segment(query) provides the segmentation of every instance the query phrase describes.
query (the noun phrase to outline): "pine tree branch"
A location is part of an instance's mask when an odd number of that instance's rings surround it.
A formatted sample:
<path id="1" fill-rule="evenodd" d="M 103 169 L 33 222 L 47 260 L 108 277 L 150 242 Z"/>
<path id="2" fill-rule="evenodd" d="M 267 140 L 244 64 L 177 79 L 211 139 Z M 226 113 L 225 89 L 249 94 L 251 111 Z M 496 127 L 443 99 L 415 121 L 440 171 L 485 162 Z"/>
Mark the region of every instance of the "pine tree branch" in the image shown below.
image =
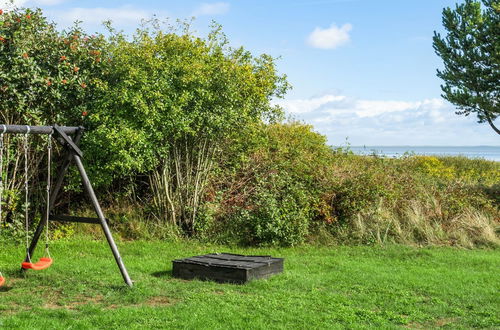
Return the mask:
<path id="1" fill-rule="evenodd" d="M 496 133 L 500 135 L 500 129 L 497 128 L 494 124 L 488 112 L 485 112 L 485 116 L 489 124 Z"/>

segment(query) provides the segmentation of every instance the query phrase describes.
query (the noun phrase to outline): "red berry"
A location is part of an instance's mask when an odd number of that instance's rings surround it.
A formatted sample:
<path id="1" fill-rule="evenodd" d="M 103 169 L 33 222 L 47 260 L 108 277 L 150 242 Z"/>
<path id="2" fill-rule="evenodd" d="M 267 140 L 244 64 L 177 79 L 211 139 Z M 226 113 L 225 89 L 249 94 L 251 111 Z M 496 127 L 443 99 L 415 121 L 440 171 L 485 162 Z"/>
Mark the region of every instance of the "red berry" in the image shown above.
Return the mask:
<path id="1" fill-rule="evenodd" d="M 82 114 L 82 116 L 87 116 L 88 114 L 88 112 L 87 111 L 83 111 Z"/>

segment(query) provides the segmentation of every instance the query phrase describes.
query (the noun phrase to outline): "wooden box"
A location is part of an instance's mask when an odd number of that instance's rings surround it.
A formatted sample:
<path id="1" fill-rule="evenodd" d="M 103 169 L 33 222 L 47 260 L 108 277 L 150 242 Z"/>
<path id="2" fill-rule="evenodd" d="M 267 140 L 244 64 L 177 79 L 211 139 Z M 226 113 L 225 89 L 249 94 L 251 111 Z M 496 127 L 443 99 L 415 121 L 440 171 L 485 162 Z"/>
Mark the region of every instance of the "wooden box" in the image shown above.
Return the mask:
<path id="1" fill-rule="evenodd" d="M 188 280 L 193 279 L 210 280 L 222 283 L 232 283 L 243 284 L 251 280 L 269 277 L 269 276 L 283 272 L 284 262 L 284 258 L 274 258 L 270 256 L 249 256 L 225 253 L 216 253 L 175 260 L 173 262 L 173 269 L 172 273 L 174 277 Z"/>

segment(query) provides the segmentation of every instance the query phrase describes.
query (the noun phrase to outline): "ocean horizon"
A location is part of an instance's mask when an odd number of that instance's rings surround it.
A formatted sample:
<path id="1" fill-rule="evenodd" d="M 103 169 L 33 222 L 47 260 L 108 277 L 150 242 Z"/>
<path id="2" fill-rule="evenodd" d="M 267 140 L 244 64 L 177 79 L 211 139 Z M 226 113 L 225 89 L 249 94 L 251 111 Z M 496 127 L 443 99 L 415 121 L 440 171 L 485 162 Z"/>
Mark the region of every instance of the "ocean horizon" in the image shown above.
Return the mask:
<path id="1" fill-rule="evenodd" d="M 384 156 L 392 158 L 397 158 L 407 154 L 438 156 L 461 156 L 473 159 L 485 159 L 500 162 L 500 146 L 349 146 L 350 150 L 357 154 L 364 155 L 374 155 Z"/>

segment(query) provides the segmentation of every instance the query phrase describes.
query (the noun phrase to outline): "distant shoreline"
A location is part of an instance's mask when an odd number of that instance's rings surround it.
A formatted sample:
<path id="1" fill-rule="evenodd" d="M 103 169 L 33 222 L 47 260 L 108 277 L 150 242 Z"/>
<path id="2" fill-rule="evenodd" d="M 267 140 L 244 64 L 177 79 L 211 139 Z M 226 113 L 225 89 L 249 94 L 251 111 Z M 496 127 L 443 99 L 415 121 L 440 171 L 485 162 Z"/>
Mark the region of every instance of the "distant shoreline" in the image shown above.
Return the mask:
<path id="1" fill-rule="evenodd" d="M 348 147 L 355 148 L 500 148 L 500 145 L 496 146 L 490 145 L 473 145 L 469 146 L 457 145 L 357 145 L 355 146 L 350 146 Z M 345 147 L 343 146 L 334 146 L 337 147 Z"/>
<path id="2" fill-rule="evenodd" d="M 485 159 L 500 162 L 500 146 L 340 146 L 343 148 L 347 148 L 356 154 L 365 155 L 374 155 L 385 156 L 391 158 L 397 158 L 409 154 L 435 156 L 461 156 L 473 159 Z"/>

